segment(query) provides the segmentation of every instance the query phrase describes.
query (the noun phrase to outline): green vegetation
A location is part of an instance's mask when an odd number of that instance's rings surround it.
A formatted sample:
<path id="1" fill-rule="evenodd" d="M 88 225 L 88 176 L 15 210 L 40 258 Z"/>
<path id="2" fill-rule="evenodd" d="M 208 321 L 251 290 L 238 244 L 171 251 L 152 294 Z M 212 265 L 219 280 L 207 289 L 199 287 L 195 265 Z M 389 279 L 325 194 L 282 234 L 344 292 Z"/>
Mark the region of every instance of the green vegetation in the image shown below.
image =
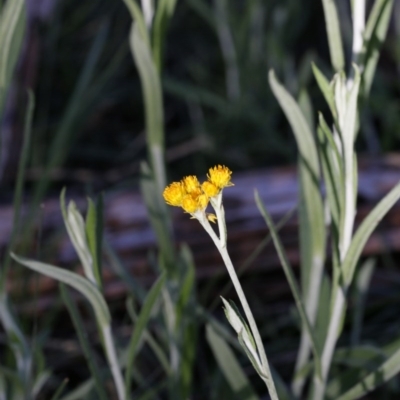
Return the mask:
<path id="1" fill-rule="evenodd" d="M 399 31 L 400 10 L 393 0 L 354 0 L 345 5 L 330 0 L 314 1 L 165 0 L 83 1 L 57 2 L 40 24 L 23 0 L 2 1 L 0 11 L 0 107 L 3 156 L 14 151 L 5 138 L 12 117 L 17 119 L 23 133 L 15 176 L 3 188 L 14 192 L 14 224 L 0 268 L 0 325 L 4 333 L 0 346 L 0 400 L 39 399 L 259 399 L 268 395 L 273 399 L 357 399 L 376 389 L 388 399 L 399 395 L 394 377 L 400 372 L 399 332 L 392 334 L 390 343 L 362 341 L 364 299 L 374 267 L 373 260 L 360 261 L 364 246 L 382 218 L 400 198 L 400 183 L 390 190 L 355 230 L 359 148 L 396 150 L 400 124 L 398 79 L 394 78 L 400 59 L 395 33 L 388 34 L 391 19 Z M 228 251 L 223 193 L 230 185 L 231 173 L 224 165 L 235 171 L 297 160 L 299 180 L 298 209 L 300 248 L 300 280 L 299 284 L 275 225 L 256 190 L 254 200 L 268 228 L 274 245 L 294 299 L 293 313 L 283 321 L 271 321 L 248 305 L 261 303 L 237 275 Z M 104 238 L 103 197 L 88 201 L 85 218 L 73 201 L 65 202 L 66 189 L 61 190 L 60 209 L 68 236 L 83 269 L 80 273 L 47 263 L 42 254 L 29 253 L 34 235 L 34 222 L 45 195 L 67 185 L 91 195 L 131 183 L 132 179 L 142 195 L 157 242 L 157 252 L 149 255 L 157 278 L 149 289 L 130 272 Z M 228 321 L 202 304 L 197 295 L 194 260 L 187 244 L 176 248 L 169 209 L 164 199 L 171 205 L 180 206 L 205 228 L 225 265 L 239 300 L 221 300 Z M 59 282 L 59 301 L 50 315 L 28 318 L 15 312 L 18 299 L 10 298 L 7 281 L 25 278 L 27 269 Z M 79 341 L 79 363 L 84 360 L 84 373 L 57 372 L 44 347 L 65 308 L 72 322 L 62 321 L 61 331 Z M 119 275 L 128 288 L 125 307 L 116 307 L 105 296 L 102 259 L 105 253 L 112 258 Z M 298 356 L 292 356 L 290 374 L 274 367 L 274 361 L 287 344 Z M 169 178 L 208 172 L 206 186 L 192 176 L 168 187 Z M 40 68 L 26 61 L 37 39 L 40 43 Z M 30 193 L 30 209 L 22 215 L 23 193 Z M 28 85 L 22 79 L 24 67 L 34 69 Z M 354 315 L 351 335 L 345 325 L 350 309 Z M 396 312 L 387 299 L 384 307 L 396 318 Z M 121 334 L 121 326 L 129 325 L 129 336 Z M 4 171 L 10 157 L 0 160 Z M 204 213 L 209 204 L 215 215 Z M 77 305 L 76 290 L 83 300 Z M 381 54 L 385 64 L 378 65 Z"/>

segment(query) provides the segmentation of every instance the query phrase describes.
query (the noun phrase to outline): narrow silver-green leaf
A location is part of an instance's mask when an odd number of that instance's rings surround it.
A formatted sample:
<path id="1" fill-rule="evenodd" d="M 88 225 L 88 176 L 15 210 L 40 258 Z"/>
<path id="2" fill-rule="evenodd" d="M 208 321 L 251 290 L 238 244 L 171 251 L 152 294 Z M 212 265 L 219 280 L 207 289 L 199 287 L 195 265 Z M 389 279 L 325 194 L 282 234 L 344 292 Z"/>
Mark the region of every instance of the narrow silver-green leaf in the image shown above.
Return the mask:
<path id="1" fill-rule="evenodd" d="M 7 1 L 1 10 L 0 23 L 0 117 L 1 119 L 6 96 L 12 79 L 12 75 L 18 59 L 20 52 L 26 24 L 26 17 L 25 0 L 10 0 L 12 1 Z"/>
<path id="2" fill-rule="evenodd" d="M 22 378 L 21 391 L 23 387 L 28 388 L 28 382 L 31 378 L 31 371 L 33 363 L 33 358 L 31 349 L 18 322 L 11 309 L 8 296 L 6 291 L 2 290 L 0 293 L 0 320 L 10 342 L 10 346 L 13 351 L 17 366 L 17 375 L 20 382 Z"/>
<path id="3" fill-rule="evenodd" d="M 123 0 L 130 13 L 133 20 L 133 21 L 137 23 L 138 29 L 141 37 L 144 42 L 145 42 L 146 46 L 150 48 L 150 39 L 149 35 L 144 18 L 143 14 L 141 10 L 136 1 L 137 0 Z"/>
<path id="4" fill-rule="evenodd" d="M 310 96 L 306 88 L 302 88 L 300 91 L 298 99 L 298 103 L 301 110 L 306 120 L 308 125 L 312 131 L 315 129 L 315 125 L 314 118 L 315 118 L 314 111 Z"/>
<path id="5" fill-rule="evenodd" d="M 341 194 L 339 189 L 341 181 L 340 177 L 341 173 L 341 170 L 338 171 L 337 159 L 334 154 L 334 152 L 321 124 L 319 125 L 318 132 L 318 136 L 320 143 L 320 149 L 322 169 L 323 169 L 324 181 L 326 189 L 328 203 L 332 219 L 335 227 L 338 229 L 340 220 L 341 204 Z"/>
<path id="6" fill-rule="evenodd" d="M 67 208 L 65 199 L 66 189 L 63 188 L 60 195 L 60 206 L 64 222 L 68 235 L 79 258 L 82 264 L 85 276 L 92 282 L 97 284 L 93 268 L 93 259 L 89 247 L 86 234 L 85 223 L 82 216 L 77 208 L 76 204 L 72 200 L 69 203 Z"/>
<path id="7" fill-rule="evenodd" d="M 131 50 L 140 76 L 142 87 L 145 106 L 146 132 L 150 147 L 155 145 L 164 148 L 163 119 L 162 97 L 161 88 L 161 83 L 159 75 L 152 58 L 151 50 L 142 38 L 137 25 L 133 23 L 131 28 L 130 39 Z"/>
<path id="8" fill-rule="evenodd" d="M 398 183 L 374 208 L 363 221 L 357 230 L 354 236 L 348 251 L 342 265 L 342 270 L 344 277 L 345 283 L 348 287 L 351 284 L 357 263 L 365 245 L 370 236 L 380 221 L 397 201 L 400 199 L 400 183 Z"/>
<path id="9" fill-rule="evenodd" d="M 93 270 L 97 283 L 100 289 L 102 286 L 102 250 L 103 228 L 103 198 L 104 197 L 100 196 L 95 204 L 91 199 L 88 199 L 88 206 L 85 224 L 86 230 L 87 239 L 93 262 Z"/>
<path id="10" fill-rule="evenodd" d="M 325 21 L 329 47 L 331 62 L 333 67 L 335 71 L 339 71 L 344 69 L 344 57 L 342 40 L 340 30 L 340 26 L 337 7 L 335 1 L 336 0 L 322 0 L 323 7 L 324 11 Z"/>
<path id="11" fill-rule="evenodd" d="M 345 247 L 340 250 L 346 252 L 351 236 L 351 232 L 353 225 L 355 214 L 355 207 L 356 191 L 357 185 L 355 171 L 354 144 L 356 136 L 358 109 L 358 98 L 360 83 L 360 75 L 358 67 L 353 64 L 355 71 L 355 78 L 351 90 L 347 95 L 346 102 L 343 106 L 344 117 L 341 123 L 341 135 L 343 147 L 343 151 L 344 191 L 342 192 L 343 210 L 341 214 L 340 231 L 343 235 L 340 240 L 340 245 Z M 338 81 L 337 85 L 341 87 L 341 90 L 347 90 L 343 81 Z"/>
<path id="12" fill-rule="evenodd" d="M 372 372 L 351 388 L 337 398 L 336 400 L 351 400 L 359 398 L 389 380 L 394 376 L 399 373 L 400 369 L 400 350 L 397 350 L 396 352 Z"/>
<path id="13" fill-rule="evenodd" d="M 365 309 L 365 305 L 367 294 L 373 273 L 375 268 L 376 260 L 372 258 L 369 258 L 362 264 L 356 276 L 354 288 L 354 307 L 352 323 L 351 338 L 351 342 L 352 346 L 358 345 L 360 340 L 362 328 L 363 318 Z"/>
<path id="14" fill-rule="evenodd" d="M 314 138 L 310 128 L 300 108 L 294 99 L 282 85 L 278 81 L 273 70 L 269 70 L 269 82 L 272 90 L 287 118 L 295 136 L 301 158 L 302 158 L 306 161 L 311 172 L 315 177 L 319 177 L 318 155 Z"/>
<path id="15" fill-rule="evenodd" d="M 365 97 L 369 94 L 379 57 L 380 53 L 380 49 L 386 37 L 392 13 L 394 2 L 394 0 L 376 0 L 370 13 L 366 26 L 364 34 L 364 47 L 363 52 L 365 53 L 363 63 L 364 63 L 363 82 L 363 94 Z"/>
<path id="16" fill-rule="evenodd" d="M 269 72 L 269 81 L 272 89 L 292 128 L 299 151 L 299 176 L 300 180 L 299 191 L 299 217 L 301 260 L 301 284 L 305 307 L 310 325 L 314 323 L 318 306 L 318 299 L 325 257 L 326 230 L 325 226 L 323 201 L 319 186 L 320 180 L 320 169 L 316 142 L 309 126 L 298 105 L 293 98 L 277 80 L 273 71 Z M 296 362 L 296 367 L 300 369 L 307 360 L 310 349 L 310 341 L 306 341 L 307 327 L 303 325 L 302 330 L 304 348 L 298 353 L 303 357 Z"/>
<path id="17" fill-rule="evenodd" d="M 95 312 L 96 318 L 100 325 L 107 325 L 110 323 L 111 319 L 110 313 L 107 305 L 102 295 L 96 286 L 90 281 L 75 273 L 60 268 L 55 266 L 18 256 L 13 253 L 11 255 L 14 259 L 16 261 L 32 270 L 55 279 L 72 287 L 80 292 L 91 304 Z"/>
<path id="18" fill-rule="evenodd" d="M 162 67 L 163 44 L 165 39 L 167 26 L 173 14 L 176 4 L 176 0 L 166 0 L 158 2 L 153 24 L 153 58 L 158 71 L 160 72 Z"/>
<path id="19" fill-rule="evenodd" d="M 52 372 L 49 370 L 44 370 L 40 372 L 39 372 L 34 379 L 32 386 L 31 392 L 33 397 L 34 398 L 38 397 L 41 391 L 45 386 L 48 382 L 52 376 Z M 1 396 L 0 394 L 0 398 L 1 400 Z M 1 393 L 1 388 L 0 391 Z"/>
<path id="20" fill-rule="evenodd" d="M 350 367 L 344 370 L 344 372 L 335 375 L 329 382 L 327 386 L 326 395 L 327 399 L 332 400 L 336 400 L 340 394 L 345 392 L 362 380 L 367 374 L 373 371 L 383 363 L 387 358 L 381 349 L 370 346 L 358 346 L 356 347 L 336 349 L 333 359 L 333 364 Z"/>
<path id="21" fill-rule="evenodd" d="M 258 398 L 251 384 L 242 369 L 235 355 L 226 342 L 214 329 L 210 324 L 207 324 L 206 329 L 206 336 L 209 344 L 220 369 L 231 387 L 237 398 L 245 400 L 257 400 Z"/>
<path id="22" fill-rule="evenodd" d="M 311 345 L 314 355 L 317 372 L 321 374 L 320 356 L 319 347 L 315 337 L 315 334 L 306 312 L 294 274 L 290 265 L 284 249 L 276 230 L 274 224 L 261 199 L 257 191 L 255 193 L 255 198 L 257 206 L 265 221 L 269 229 L 277 252 L 296 303 L 302 323 L 307 331 L 311 342 Z"/>
<path id="23" fill-rule="evenodd" d="M 329 107 L 331 112 L 335 119 L 337 116 L 337 114 L 335 105 L 333 89 L 331 85 L 327 79 L 319 69 L 313 62 L 312 65 L 312 69 L 314 76 L 321 91 Z"/>
<path id="24" fill-rule="evenodd" d="M 297 144 L 300 155 L 299 160 L 301 185 L 302 209 L 303 227 L 307 232 L 306 238 L 309 242 L 301 244 L 307 254 L 307 260 L 302 260 L 303 267 L 305 271 L 303 290 L 307 293 L 309 281 L 311 275 L 318 275 L 319 273 L 313 270 L 316 259 L 324 260 L 326 234 L 325 229 L 323 203 L 319 188 L 320 172 L 319 162 L 316 143 L 312 133 L 298 105 L 293 98 L 277 80 L 272 69 L 269 73 L 269 81 L 272 89 L 292 128 Z"/>
<path id="25" fill-rule="evenodd" d="M 129 398 L 130 389 L 134 358 L 135 358 L 137 347 L 139 343 L 142 336 L 144 330 L 150 318 L 153 307 L 160 294 L 163 287 L 164 287 L 166 275 L 162 274 L 154 284 L 147 295 L 137 321 L 135 325 L 134 333 L 131 337 L 127 350 L 127 363 L 125 375 L 125 386 L 127 397 Z"/>

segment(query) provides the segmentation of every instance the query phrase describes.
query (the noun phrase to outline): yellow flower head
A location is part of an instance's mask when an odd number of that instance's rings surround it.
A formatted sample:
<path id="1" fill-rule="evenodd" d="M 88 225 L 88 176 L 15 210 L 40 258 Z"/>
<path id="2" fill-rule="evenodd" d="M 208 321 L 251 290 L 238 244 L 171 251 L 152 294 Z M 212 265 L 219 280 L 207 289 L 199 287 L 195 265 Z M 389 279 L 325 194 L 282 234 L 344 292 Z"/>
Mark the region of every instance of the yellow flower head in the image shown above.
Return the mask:
<path id="1" fill-rule="evenodd" d="M 192 214 L 197 211 L 199 207 L 198 206 L 197 198 L 193 198 L 193 196 L 189 194 L 188 194 L 184 196 L 182 200 L 182 208 L 188 213 Z"/>
<path id="2" fill-rule="evenodd" d="M 205 193 L 201 194 L 197 197 L 197 202 L 200 210 L 201 209 L 205 209 L 207 206 L 209 201 L 209 197 L 205 194 L 203 194 Z"/>
<path id="3" fill-rule="evenodd" d="M 182 204 L 183 199 L 186 194 L 185 188 L 184 187 L 181 182 L 174 182 L 172 183 L 166 187 L 163 193 L 163 196 L 167 204 L 171 205 L 172 206 L 181 206 Z"/>
<path id="4" fill-rule="evenodd" d="M 196 176 L 192 175 L 193 176 L 187 176 L 183 178 L 182 182 L 185 188 L 188 193 L 191 193 L 196 190 L 200 188 L 200 184 Z"/>
<path id="5" fill-rule="evenodd" d="M 231 171 L 225 166 L 223 166 L 219 165 L 209 169 L 208 180 L 218 188 L 221 189 L 228 186 L 233 186 L 233 183 L 230 182 L 232 171 Z"/>
<path id="6" fill-rule="evenodd" d="M 212 183 L 208 181 L 206 181 L 202 183 L 202 189 L 205 194 L 209 197 L 213 197 L 217 195 L 220 191 L 220 190 L 217 186 Z"/>

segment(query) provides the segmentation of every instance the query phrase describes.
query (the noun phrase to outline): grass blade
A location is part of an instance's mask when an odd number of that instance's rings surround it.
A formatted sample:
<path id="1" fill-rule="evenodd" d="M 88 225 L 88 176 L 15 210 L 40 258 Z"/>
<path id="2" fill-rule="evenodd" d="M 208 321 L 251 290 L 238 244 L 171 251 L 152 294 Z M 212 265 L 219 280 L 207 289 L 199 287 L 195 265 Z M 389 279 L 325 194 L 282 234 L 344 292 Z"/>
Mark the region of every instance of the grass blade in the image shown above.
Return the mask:
<path id="1" fill-rule="evenodd" d="M 127 398 L 130 398 L 129 393 L 130 393 L 131 379 L 134 359 L 136 354 L 136 351 L 144 330 L 150 318 L 153 307 L 156 301 L 159 297 L 165 282 L 165 274 L 162 274 L 154 284 L 145 299 L 143 306 L 136 324 L 134 332 L 131 337 L 130 342 L 127 349 L 127 363 L 125 375 L 125 386 Z"/>
<path id="2" fill-rule="evenodd" d="M 107 256 L 109 260 L 110 268 L 128 288 L 132 295 L 139 299 L 141 304 L 145 298 L 146 292 L 143 286 L 134 278 L 133 274 L 130 273 L 108 241 L 106 239 L 104 242 L 104 249 Z"/>
<path id="3" fill-rule="evenodd" d="M 51 400 L 58 400 L 60 396 L 64 390 L 66 386 L 68 383 L 68 378 L 65 378 L 52 397 Z"/>
<path id="4" fill-rule="evenodd" d="M 147 329 L 143 329 L 143 338 L 147 343 L 151 349 L 154 353 L 158 361 L 165 371 L 166 375 L 171 375 L 172 371 L 169 364 L 168 358 L 163 349 L 153 337 Z M 127 310 L 131 318 L 133 323 L 136 324 L 138 319 L 138 316 L 135 311 L 132 297 L 130 297 L 126 303 Z"/>
<path id="5" fill-rule="evenodd" d="M 35 100 L 33 92 L 29 90 L 28 92 L 28 105 L 25 118 L 23 145 L 19 162 L 17 178 L 14 192 L 13 211 L 13 227 L 2 268 L 0 272 L 0 290 L 4 286 L 10 263 L 10 252 L 13 248 L 20 221 L 20 211 L 22 200 L 23 189 L 25 178 L 25 171 L 27 166 L 31 144 L 32 121 L 35 105 Z"/>
<path id="6" fill-rule="evenodd" d="M 270 216 L 265 208 L 257 191 L 255 193 L 255 198 L 257 206 L 265 221 L 269 229 L 276 249 L 283 268 L 297 306 L 303 325 L 306 329 L 310 339 L 312 349 L 314 354 L 316 367 L 317 371 L 321 372 L 319 348 L 315 336 L 314 331 L 309 321 L 294 274 L 288 260 L 282 244 L 279 238 L 272 220 Z"/>
<path id="7" fill-rule="evenodd" d="M 67 395 L 65 396 L 61 399 L 59 400 L 81 400 L 86 398 L 92 390 L 94 385 L 94 383 L 92 379 L 90 379 L 85 382 L 81 384 L 75 389 Z"/>

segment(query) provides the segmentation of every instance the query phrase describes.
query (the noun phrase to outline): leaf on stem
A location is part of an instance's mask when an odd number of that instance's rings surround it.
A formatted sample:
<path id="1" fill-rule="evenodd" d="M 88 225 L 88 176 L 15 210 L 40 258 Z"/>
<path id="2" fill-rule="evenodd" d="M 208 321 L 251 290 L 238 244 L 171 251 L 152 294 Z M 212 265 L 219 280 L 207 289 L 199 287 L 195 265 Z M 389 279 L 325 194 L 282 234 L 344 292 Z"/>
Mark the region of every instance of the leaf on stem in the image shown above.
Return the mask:
<path id="1" fill-rule="evenodd" d="M 373 232 L 378 224 L 390 209 L 400 198 L 400 182 L 375 206 L 375 207 L 362 222 L 355 234 L 342 265 L 342 270 L 346 287 L 349 287 L 352 281 L 356 266 L 365 245 L 370 236 Z"/>
<path id="2" fill-rule="evenodd" d="M 337 118 L 337 114 L 335 105 L 333 88 L 327 79 L 319 69 L 313 62 L 312 65 L 312 69 L 314 76 L 321 91 L 327 103 L 334 118 Z"/>
<path id="3" fill-rule="evenodd" d="M 206 329 L 206 336 L 209 344 L 220 369 L 231 387 L 237 398 L 245 400 L 257 400 L 258 398 L 251 384 L 247 378 L 235 355 L 226 342 L 214 329 L 211 324 L 207 324 Z"/>
<path id="4" fill-rule="evenodd" d="M 234 302 L 231 299 L 228 303 L 222 296 L 221 298 L 224 304 L 224 309 L 226 317 L 234 330 L 237 334 L 239 338 L 240 343 L 248 355 L 250 354 L 250 358 L 253 364 L 255 364 L 255 368 L 259 374 L 262 370 L 261 361 L 258 355 L 256 345 L 252 334 L 248 325 L 240 313 Z"/>

